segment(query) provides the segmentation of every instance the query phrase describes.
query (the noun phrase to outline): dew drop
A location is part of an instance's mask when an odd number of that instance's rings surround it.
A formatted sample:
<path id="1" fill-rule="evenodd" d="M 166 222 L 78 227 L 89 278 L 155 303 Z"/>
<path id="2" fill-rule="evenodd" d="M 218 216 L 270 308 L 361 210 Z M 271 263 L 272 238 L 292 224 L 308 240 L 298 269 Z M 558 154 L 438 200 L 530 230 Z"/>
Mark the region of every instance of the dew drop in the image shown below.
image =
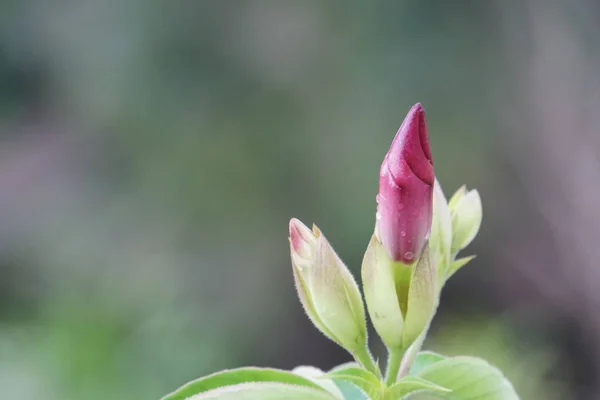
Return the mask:
<path id="1" fill-rule="evenodd" d="M 376 220 L 379 220 L 377 221 L 381 220 L 382 217 L 379 211 L 378 213 L 377 211 L 376 216 Z"/>
<path id="2" fill-rule="evenodd" d="M 406 236 L 406 232 L 405 231 L 401 231 L 400 234 L 403 238 L 404 237 Z"/>
<path id="3" fill-rule="evenodd" d="M 404 254 L 406 260 L 412 260 L 414 256 L 415 255 L 411 252 L 409 251 L 405 253 L 405 256 Z"/>
<path id="4" fill-rule="evenodd" d="M 376 202 L 379 203 L 381 199 L 381 197 L 378 193 L 376 196 Z"/>

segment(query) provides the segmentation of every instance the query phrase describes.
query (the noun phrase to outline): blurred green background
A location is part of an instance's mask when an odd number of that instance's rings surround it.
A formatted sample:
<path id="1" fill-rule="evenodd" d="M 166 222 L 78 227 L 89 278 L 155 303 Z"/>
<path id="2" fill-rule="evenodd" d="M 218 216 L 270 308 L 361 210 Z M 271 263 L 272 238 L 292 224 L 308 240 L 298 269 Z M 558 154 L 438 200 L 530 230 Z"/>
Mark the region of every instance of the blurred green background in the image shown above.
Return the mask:
<path id="1" fill-rule="evenodd" d="M 5 399 L 155 399 L 190 379 L 220 369 L 249 364 L 285 368 L 307 363 L 326 369 L 350 357 L 314 330 L 295 297 L 288 251 L 287 224 L 290 216 L 317 223 L 356 275 L 374 224 L 378 166 L 411 104 L 422 101 L 428 116 L 436 173 L 448 196 L 463 183 L 480 190 L 484 207 L 483 230 L 469 250 L 479 256 L 448 283 L 427 347 L 444 353 L 482 355 L 503 368 L 524 399 L 600 399 L 600 101 L 600 4 L 594 0 L 504 0 L 298 1 L 0 0 L 0 389 Z M 372 334 L 373 346 L 381 357 L 382 347 Z"/>

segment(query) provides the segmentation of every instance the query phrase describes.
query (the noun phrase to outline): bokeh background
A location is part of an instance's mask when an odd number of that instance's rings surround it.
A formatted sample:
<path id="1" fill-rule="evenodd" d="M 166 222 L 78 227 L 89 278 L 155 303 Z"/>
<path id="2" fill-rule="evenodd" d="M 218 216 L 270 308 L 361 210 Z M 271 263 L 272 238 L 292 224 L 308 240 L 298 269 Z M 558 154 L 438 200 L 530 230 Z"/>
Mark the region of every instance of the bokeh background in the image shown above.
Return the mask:
<path id="1" fill-rule="evenodd" d="M 327 369 L 349 357 L 319 334 L 304 315 L 294 293 L 288 250 L 287 225 L 290 216 L 317 223 L 355 274 L 374 226 L 378 167 L 398 127 L 412 103 L 422 101 L 427 113 L 437 176 L 448 195 L 464 183 L 481 191 L 485 219 L 479 236 L 468 251 L 479 256 L 448 283 L 427 347 L 445 353 L 485 356 L 505 370 L 524 399 L 600 399 L 600 4 L 593 0 L 504 0 L 298 1 L 0 0 L 0 390 L 6 399 L 156 399 L 186 381 L 218 369 L 250 364 L 286 368 L 309 363 Z M 372 334 L 374 347 L 380 356 L 382 348 Z"/>

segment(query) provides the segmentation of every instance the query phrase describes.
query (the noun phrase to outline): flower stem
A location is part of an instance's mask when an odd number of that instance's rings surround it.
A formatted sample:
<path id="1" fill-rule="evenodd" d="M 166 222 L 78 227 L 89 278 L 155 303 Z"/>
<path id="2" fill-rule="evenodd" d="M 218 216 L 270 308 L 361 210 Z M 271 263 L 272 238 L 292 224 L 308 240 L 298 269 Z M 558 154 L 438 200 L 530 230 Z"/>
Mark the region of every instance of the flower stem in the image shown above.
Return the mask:
<path id="1" fill-rule="evenodd" d="M 369 371 L 375 374 L 376 376 L 380 377 L 381 373 L 378 366 L 375 363 L 367 347 L 365 347 L 353 353 L 355 360 L 362 366 Z"/>
<path id="2" fill-rule="evenodd" d="M 385 384 L 388 386 L 392 385 L 396 380 L 404 353 L 401 349 L 393 349 L 389 348 L 388 350 L 389 352 L 385 378 Z"/>

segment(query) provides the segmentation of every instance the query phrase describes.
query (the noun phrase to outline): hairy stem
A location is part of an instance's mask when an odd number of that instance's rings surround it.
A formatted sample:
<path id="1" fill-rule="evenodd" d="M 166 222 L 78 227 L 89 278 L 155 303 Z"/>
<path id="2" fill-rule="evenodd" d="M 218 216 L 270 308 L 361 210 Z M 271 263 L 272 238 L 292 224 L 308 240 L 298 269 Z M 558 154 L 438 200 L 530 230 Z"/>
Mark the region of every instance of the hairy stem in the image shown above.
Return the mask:
<path id="1" fill-rule="evenodd" d="M 378 366 L 375 363 L 368 349 L 366 347 L 358 350 L 353 354 L 356 361 L 358 363 L 364 368 L 371 372 L 380 378 L 381 374 Z"/>
<path id="2" fill-rule="evenodd" d="M 388 349 L 389 352 L 387 366 L 386 365 L 385 384 L 388 386 L 392 385 L 396 381 L 399 371 L 404 352 L 402 349 Z"/>

